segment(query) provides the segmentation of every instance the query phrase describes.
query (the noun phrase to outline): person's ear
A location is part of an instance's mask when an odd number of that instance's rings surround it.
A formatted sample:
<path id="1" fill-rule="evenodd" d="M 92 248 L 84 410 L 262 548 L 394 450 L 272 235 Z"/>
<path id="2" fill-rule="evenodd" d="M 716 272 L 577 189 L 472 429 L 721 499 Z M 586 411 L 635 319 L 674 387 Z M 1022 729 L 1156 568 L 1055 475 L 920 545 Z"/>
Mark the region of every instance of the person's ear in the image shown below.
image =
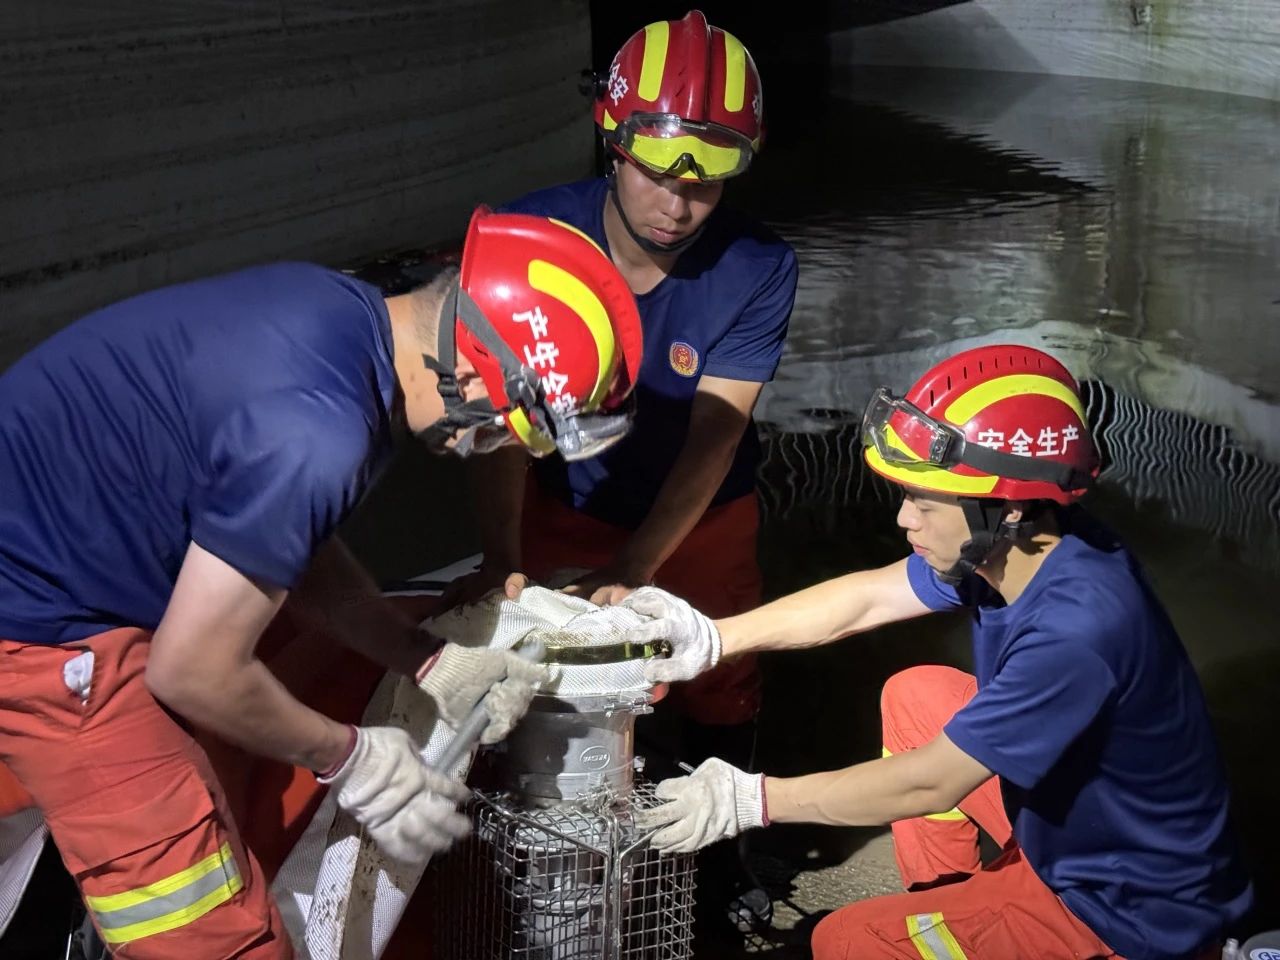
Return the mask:
<path id="1" fill-rule="evenodd" d="M 482 378 L 468 357 L 459 352 L 455 366 L 455 376 L 459 391 L 464 401 L 468 401 L 487 398 L 488 392 Z"/>

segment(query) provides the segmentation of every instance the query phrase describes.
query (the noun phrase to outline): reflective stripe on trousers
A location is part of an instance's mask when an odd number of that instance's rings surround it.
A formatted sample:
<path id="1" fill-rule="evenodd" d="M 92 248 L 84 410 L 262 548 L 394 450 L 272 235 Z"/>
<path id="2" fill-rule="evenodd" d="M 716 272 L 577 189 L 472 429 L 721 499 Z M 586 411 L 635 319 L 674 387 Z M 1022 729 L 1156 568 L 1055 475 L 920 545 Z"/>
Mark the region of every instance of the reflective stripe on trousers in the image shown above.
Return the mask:
<path id="1" fill-rule="evenodd" d="M 968 960 L 966 955 L 947 926 L 941 912 L 926 914 L 913 914 L 906 917 L 906 927 L 911 940 L 922 960 Z"/>
<path id="2" fill-rule="evenodd" d="M 107 943 L 119 944 L 181 927 L 203 916 L 216 907 L 226 902 L 243 888 L 243 881 L 229 844 L 225 842 L 218 851 L 191 867 L 155 882 L 124 893 L 84 898 L 96 921 L 103 938 Z"/>
<path id="3" fill-rule="evenodd" d="M 119 960 L 168 960 L 187 956 L 211 960 L 291 960 L 293 951 L 259 865 L 245 846 L 207 756 L 176 717 L 156 701 L 144 684 L 151 634 L 125 627 L 59 646 L 0 640 L 0 757 L 39 806 L 67 870 L 75 880 L 101 934 Z"/>

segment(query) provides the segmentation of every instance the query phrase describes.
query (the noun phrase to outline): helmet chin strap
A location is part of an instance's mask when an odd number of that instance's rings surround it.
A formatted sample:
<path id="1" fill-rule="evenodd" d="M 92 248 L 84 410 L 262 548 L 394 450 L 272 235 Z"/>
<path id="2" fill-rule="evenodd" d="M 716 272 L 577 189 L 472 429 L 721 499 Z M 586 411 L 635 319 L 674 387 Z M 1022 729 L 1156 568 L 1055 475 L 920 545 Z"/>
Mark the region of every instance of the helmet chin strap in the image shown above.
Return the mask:
<path id="1" fill-rule="evenodd" d="M 610 194 L 615 209 L 626 231 L 636 244 L 647 252 L 655 254 L 677 254 L 688 248 L 700 238 L 706 226 L 706 220 L 694 231 L 686 237 L 668 244 L 659 243 L 641 235 L 633 227 L 622 208 L 618 195 L 615 173 L 611 170 L 607 176 Z"/>
<path id="2" fill-rule="evenodd" d="M 422 353 L 422 364 L 437 375 L 437 390 L 444 403 L 445 414 L 414 435 L 434 453 L 451 452 L 464 458 L 474 452 L 477 428 L 493 424 L 499 415 L 490 399 L 464 400 L 456 376 L 456 325 L 459 307 L 460 284 L 456 279 L 442 300 L 438 324 L 436 358 Z M 464 431 L 451 448 L 448 444 L 460 431 Z M 474 306 L 467 296 L 464 307 Z M 486 333 L 493 333 L 485 320 Z M 492 346 L 486 336 L 486 346 Z M 472 311 L 468 309 L 468 319 Z"/>
<path id="3" fill-rule="evenodd" d="M 961 546 L 959 559 L 947 571 L 938 573 L 939 579 L 949 584 L 958 584 L 989 559 L 1000 546 L 1028 533 L 1034 525 L 1034 519 L 1024 515 L 1022 519 L 1010 523 L 1005 517 L 1008 501 L 963 496 L 960 501 L 971 537 Z"/>

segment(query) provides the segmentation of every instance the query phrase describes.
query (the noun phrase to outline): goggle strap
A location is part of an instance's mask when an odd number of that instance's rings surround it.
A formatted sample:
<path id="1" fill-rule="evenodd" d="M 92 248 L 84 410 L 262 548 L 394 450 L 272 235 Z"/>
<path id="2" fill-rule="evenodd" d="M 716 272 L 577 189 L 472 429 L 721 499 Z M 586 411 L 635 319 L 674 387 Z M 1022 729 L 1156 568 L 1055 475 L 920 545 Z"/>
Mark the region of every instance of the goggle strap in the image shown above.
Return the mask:
<path id="1" fill-rule="evenodd" d="M 1072 466 L 1053 461 L 1005 453 L 967 440 L 958 428 L 938 420 L 903 398 L 895 397 L 881 385 L 868 403 L 863 419 L 864 442 L 886 426 L 895 409 L 929 426 L 932 431 L 939 431 L 951 437 L 951 463 L 934 464 L 945 468 L 955 463 L 963 464 L 981 472 L 1013 480 L 1053 483 L 1063 490 L 1083 489 L 1092 485 L 1093 476 Z M 887 408 L 883 419 L 872 416 L 881 406 Z"/>
<path id="2" fill-rule="evenodd" d="M 1091 476 L 1068 465 L 1049 460 L 1015 455 L 996 450 L 958 438 L 956 442 L 958 451 L 957 461 L 976 470 L 1008 479 L 1052 483 L 1064 490 L 1072 490 L 1090 486 L 1092 481 Z"/>
<path id="3" fill-rule="evenodd" d="M 536 416 L 542 401 L 541 385 L 534 373 L 521 363 L 512 349 L 498 334 L 492 324 L 473 298 L 455 282 L 442 307 L 438 335 L 438 346 L 441 361 L 450 368 L 446 375 L 452 385 L 454 381 L 452 370 L 456 360 L 455 323 L 461 322 L 497 360 L 504 377 L 504 389 L 509 406 L 518 406 Z M 450 388 L 456 394 L 456 385 Z"/>

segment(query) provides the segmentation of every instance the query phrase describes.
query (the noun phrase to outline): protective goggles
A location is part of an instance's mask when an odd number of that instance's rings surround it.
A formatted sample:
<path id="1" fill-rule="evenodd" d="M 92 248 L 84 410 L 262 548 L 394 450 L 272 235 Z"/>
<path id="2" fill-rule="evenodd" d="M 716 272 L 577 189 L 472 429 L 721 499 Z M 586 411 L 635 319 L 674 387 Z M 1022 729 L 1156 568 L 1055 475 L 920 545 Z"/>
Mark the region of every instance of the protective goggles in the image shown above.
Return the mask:
<path id="1" fill-rule="evenodd" d="M 448 422 L 455 430 L 462 429 L 453 448 L 459 455 L 484 454 L 509 445 L 525 445 L 536 458 L 557 452 L 567 461 L 588 459 L 599 455 L 622 439 L 629 430 L 634 412 L 634 395 L 629 395 L 625 403 L 615 411 L 561 415 L 548 405 L 540 392 L 533 392 L 534 400 L 527 408 L 523 404 L 496 411 L 487 401 L 474 402 L 455 408 Z"/>
<path id="2" fill-rule="evenodd" d="M 616 145 L 637 162 L 657 174 L 707 181 L 726 179 L 744 172 L 750 164 L 754 152 L 752 142 L 742 134 L 720 125 L 690 121 L 673 114 L 633 114 L 615 128 L 609 136 Z"/>
<path id="3" fill-rule="evenodd" d="M 548 398 L 537 374 L 518 360 L 513 350 L 498 334 L 473 298 L 456 283 L 442 304 L 438 335 L 438 360 L 423 354 L 423 364 L 437 374 L 438 386 L 447 413 L 432 429 L 432 437 L 463 431 L 452 447 L 460 456 L 489 452 L 511 443 L 523 443 L 535 457 L 558 452 L 569 462 L 598 456 L 627 435 L 634 413 L 634 393 L 616 408 L 608 411 L 561 413 Z M 456 358 L 455 324 L 460 320 L 497 360 L 503 376 L 506 405 L 498 410 L 490 400 L 463 401 L 454 373 Z"/>
<path id="4" fill-rule="evenodd" d="M 1053 483 L 1065 490 L 1080 489 L 1091 485 L 1092 477 L 1066 464 L 1044 458 L 1009 454 L 967 440 L 963 433 L 953 425 L 935 419 L 907 400 L 893 395 L 882 385 L 875 391 L 864 412 L 862 423 L 862 442 L 864 447 L 873 447 L 885 463 L 906 466 L 926 465 L 947 469 L 963 464 L 977 471 L 1012 480 Z"/>
<path id="5" fill-rule="evenodd" d="M 544 402 L 530 418 L 536 423 L 541 419 L 541 431 L 566 461 L 584 460 L 598 456 L 619 442 L 629 431 L 635 411 L 635 393 L 629 395 L 621 406 L 615 410 L 607 412 L 602 411 L 562 416 Z"/>

